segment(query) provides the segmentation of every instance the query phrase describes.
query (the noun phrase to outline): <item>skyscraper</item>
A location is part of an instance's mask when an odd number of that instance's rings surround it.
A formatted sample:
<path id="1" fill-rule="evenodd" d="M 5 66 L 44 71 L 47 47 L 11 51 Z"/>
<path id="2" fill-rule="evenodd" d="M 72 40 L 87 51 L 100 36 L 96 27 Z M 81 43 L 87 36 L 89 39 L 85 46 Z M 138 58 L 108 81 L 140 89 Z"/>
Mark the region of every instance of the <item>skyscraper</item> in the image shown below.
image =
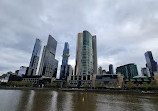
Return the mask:
<path id="1" fill-rule="evenodd" d="M 111 63 L 109 66 L 109 74 L 114 74 L 114 72 L 113 65 Z"/>
<path id="2" fill-rule="evenodd" d="M 60 73 L 60 79 L 66 79 L 68 75 L 69 70 L 67 69 L 69 68 L 68 65 L 68 59 L 70 55 L 69 54 L 69 46 L 68 42 L 66 42 L 64 48 L 62 58 L 63 56 L 62 63 Z"/>
<path id="3" fill-rule="evenodd" d="M 83 31 L 83 33 L 79 33 L 78 36 L 77 46 L 76 59 L 75 74 L 83 75 L 96 74 L 97 74 L 98 69 L 97 66 L 97 49 L 96 36 L 92 36 L 88 31 Z"/>
<path id="4" fill-rule="evenodd" d="M 101 65 L 98 69 L 98 75 L 102 75 L 102 68 Z"/>
<path id="5" fill-rule="evenodd" d="M 151 51 L 147 51 L 145 54 L 145 56 L 147 64 L 146 64 L 149 69 L 149 70 L 151 74 L 151 76 L 153 76 L 153 72 L 157 71 L 157 65 L 153 58 L 152 52 Z"/>
<path id="6" fill-rule="evenodd" d="M 41 75 L 49 77 L 53 77 L 57 74 L 54 75 L 54 73 L 57 68 L 58 61 L 55 59 L 56 49 L 57 45 L 57 41 L 50 35 L 49 35 L 47 43 L 46 47 L 45 45 L 44 47 L 42 56 L 39 70 L 39 75 Z"/>
<path id="7" fill-rule="evenodd" d="M 32 54 L 32 56 L 30 62 L 28 73 L 27 75 L 29 76 L 33 76 L 36 75 L 37 68 L 40 54 L 41 49 L 42 45 L 42 41 L 38 39 L 36 39 L 34 47 Z"/>
<path id="8" fill-rule="evenodd" d="M 149 68 L 145 67 L 143 68 L 141 68 L 142 77 L 143 76 L 151 77 L 150 73 Z"/>
<path id="9" fill-rule="evenodd" d="M 81 58 L 81 54 L 82 50 L 81 51 L 83 40 L 83 34 L 82 33 L 78 33 L 77 47 L 76 52 L 76 63 L 75 70 L 74 74 L 78 74 L 76 75 L 80 74 Z"/>
<path id="10" fill-rule="evenodd" d="M 133 76 L 138 76 L 138 74 L 137 65 L 132 63 L 130 64 L 125 65 L 118 67 L 117 66 L 116 72 L 117 74 L 120 73 L 124 76 L 125 79 L 129 79 L 135 77 Z"/>

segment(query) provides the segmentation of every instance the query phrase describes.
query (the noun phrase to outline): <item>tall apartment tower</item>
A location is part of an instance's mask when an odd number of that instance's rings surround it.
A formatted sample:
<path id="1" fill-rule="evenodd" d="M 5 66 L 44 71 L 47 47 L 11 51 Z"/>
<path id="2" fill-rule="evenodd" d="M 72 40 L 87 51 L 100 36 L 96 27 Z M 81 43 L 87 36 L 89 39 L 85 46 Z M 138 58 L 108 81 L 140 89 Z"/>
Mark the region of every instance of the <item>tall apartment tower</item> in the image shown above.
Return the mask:
<path id="1" fill-rule="evenodd" d="M 79 33 L 78 36 L 77 46 L 76 59 L 75 74 L 78 75 L 88 75 L 97 74 L 98 70 L 97 61 L 97 47 L 96 36 L 92 36 L 88 31 L 83 31 L 83 33 Z"/>
<path id="2" fill-rule="evenodd" d="M 44 46 L 41 60 L 39 71 L 38 75 L 40 75 L 48 77 L 55 77 L 58 65 L 58 62 L 55 58 L 56 50 L 57 46 L 57 42 L 50 34 L 48 38 L 47 44 L 48 45 Z"/>
<path id="3" fill-rule="evenodd" d="M 68 63 L 68 59 L 70 55 L 69 54 L 69 46 L 68 42 L 66 42 L 64 48 L 62 58 L 63 56 L 62 63 L 60 73 L 60 79 L 64 79 L 65 78 L 66 79 L 68 75 L 68 70 L 69 72 L 68 67 L 69 69 Z"/>
<path id="4" fill-rule="evenodd" d="M 147 64 L 146 64 L 149 69 L 149 70 L 151 74 L 151 76 L 153 76 L 153 72 L 157 71 L 157 63 L 155 62 L 151 51 L 147 51 L 145 54 L 145 56 Z"/>
<path id="5" fill-rule="evenodd" d="M 32 54 L 31 60 L 30 61 L 29 68 L 27 76 L 32 76 L 36 75 L 37 68 L 40 54 L 41 49 L 42 45 L 42 41 L 38 39 L 36 39 L 34 47 Z"/>

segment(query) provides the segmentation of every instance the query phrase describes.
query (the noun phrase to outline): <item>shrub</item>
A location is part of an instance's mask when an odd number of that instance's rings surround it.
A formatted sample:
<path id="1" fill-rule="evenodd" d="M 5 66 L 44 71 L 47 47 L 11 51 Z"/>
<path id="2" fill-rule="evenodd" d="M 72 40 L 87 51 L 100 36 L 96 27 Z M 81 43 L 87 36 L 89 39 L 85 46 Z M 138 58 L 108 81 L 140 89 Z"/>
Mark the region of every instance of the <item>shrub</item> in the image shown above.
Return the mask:
<path id="1" fill-rule="evenodd" d="M 95 88 L 97 88 L 101 87 L 101 83 L 100 82 L 96 82 L 95 84 Z"/>
<path id="2" fill-rule="evenodd" d="M 140 85 L 140 88 L 147 90 L 151 87 L 150 86 L 147 82 L 142 82 L 144 83 Z"/>
<path id="3" fill-rule="evenodd" d="M 133 89 L 137 86 L 132 82 L 127 82 L 125 85 L 126 88 L 129 89 Z"/>
<path id="4" fill-rule="evenodd" d="M 56 88 L 57 86 L 57 84 L 55 83 L 49 83 L 45 85 L 45 87 L 49 87 Z"/>
<path id="5" fill-rule="evenodd" d="M 150 84 L 150 88 L 153 89 L 158 89 L 158 83 L 156 81 L 152 81 Z"/>
<path id="6" fill-rule="evenodd" d="M 31 85 L 31 83 L 29 82 L 17 81 L 13 81 L 9 82 L 9 85 L 12 86 L 19 86 L 19 87 L 23 86 L 30 87 Z"/>
<path id="7" fill-rule="evenodd" d="M 89 86 L 89 84 L 88 83 L 84 83 L 83 86 L 84 88 L 88 88 Z"/>

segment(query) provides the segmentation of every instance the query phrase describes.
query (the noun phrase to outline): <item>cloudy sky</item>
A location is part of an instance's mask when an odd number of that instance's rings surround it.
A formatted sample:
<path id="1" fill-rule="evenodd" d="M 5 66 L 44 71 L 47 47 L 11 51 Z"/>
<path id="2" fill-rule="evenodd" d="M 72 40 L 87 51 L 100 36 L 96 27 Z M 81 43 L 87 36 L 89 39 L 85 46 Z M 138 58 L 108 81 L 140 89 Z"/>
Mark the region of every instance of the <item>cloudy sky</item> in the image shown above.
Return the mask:
<path id="1" fill-rule="evenodd" d="M 61 57 L 64 45 L 64 42 L 69 42 L 70 46 L 70 53 L 71 55 L 69 63 L 73 66 L 75 65 L 76 47 L 77 37 L 77 33 L 87 30 L 93 35 L 97 35 L 98 53 L 98 65 L 103 67 L 104 69 L 108 70 L 108 65 L 113 63 L 115 67 L 129 63 L 137 63 L 139 72 L 140 72 L 140 68 L 145 66 L 146 62 L 145 61 L 144 52 L 151 50 L 156 61 L 158 61 L 158 0 L 0 0 L 0 75 L 8 71 L 14 71 L 23 65 L 28 67 L 35 40 L 37 37 L 43 41 L 43 45 L 46 45 L 48 36 L 50 33 L 58 42 L 56 57 L 61 65 Z"/>

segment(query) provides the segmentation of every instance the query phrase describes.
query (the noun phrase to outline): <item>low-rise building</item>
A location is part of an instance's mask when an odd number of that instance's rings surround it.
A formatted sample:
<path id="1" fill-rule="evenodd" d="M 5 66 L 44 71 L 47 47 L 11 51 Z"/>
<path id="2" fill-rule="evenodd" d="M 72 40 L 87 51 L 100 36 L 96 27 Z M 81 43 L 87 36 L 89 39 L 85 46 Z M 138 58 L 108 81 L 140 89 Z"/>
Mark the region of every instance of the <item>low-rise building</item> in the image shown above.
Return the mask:
<path id="1" fill-rule="evenodd" d="M 86 83 L 88 83 L 90 87 L 92 84 L 92 75 L 73 75 L 71 76 L 70 77 L 70 82 L 69 80 L 70 87 L 81 87 Z"/>
<path id="2" fill-rule="evenodd" d="M 27 82 L 29 82 L 33 84 L 38 84 L 39 85 L 51 83 L 52 79 L 51 77 L 39 76 L 27 76 L 23 77 L 22 81 Z"/>
<path id="3" fill-rule="evenodd" d="M 71 87 L 83 87 L 84 84 L 87 83 L 89 84 L 89 87 L 95 87 L 95 83 L 102 83 L 104 84 L 115 83 L 113 82 L 118 83 L 118 84 L 121 88 L 123 84 L 123 76 L 115 74 L 106 74 L 104 75 L 92 75 L 94 76 L 90 75 L 74 75 L 69 77 L 67 82 L 69 81 L 70 88 Z"/>

